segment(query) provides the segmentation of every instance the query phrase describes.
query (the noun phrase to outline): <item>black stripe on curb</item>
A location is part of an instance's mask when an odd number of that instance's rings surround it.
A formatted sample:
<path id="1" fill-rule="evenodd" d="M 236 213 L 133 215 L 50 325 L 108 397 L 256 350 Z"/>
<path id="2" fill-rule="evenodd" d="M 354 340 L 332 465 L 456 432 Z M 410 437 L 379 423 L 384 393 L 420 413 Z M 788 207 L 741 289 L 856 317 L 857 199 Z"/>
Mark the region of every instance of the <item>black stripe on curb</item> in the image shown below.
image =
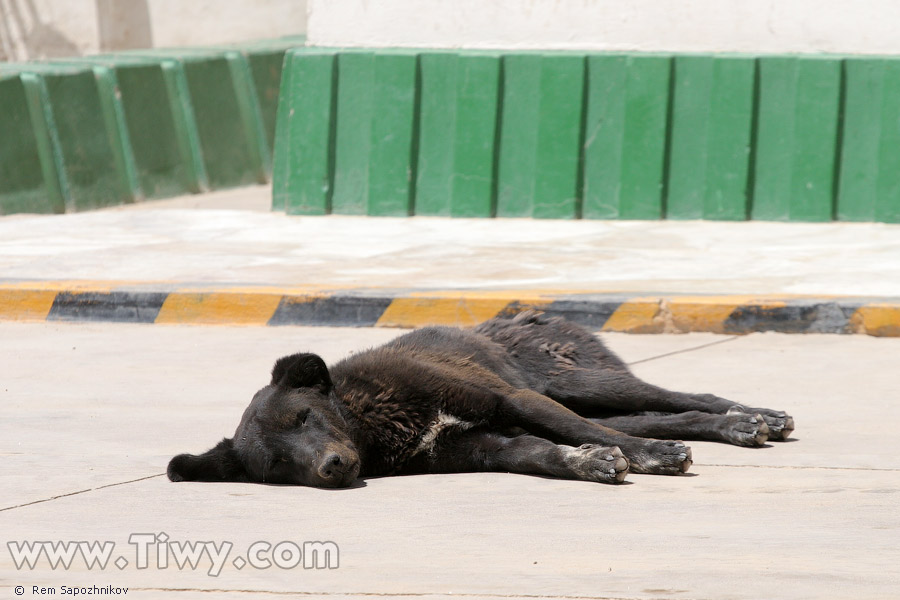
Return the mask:
<path id="1" fill-rule="evenodd" d="M 153 323 L 169 293 L 143 292 L 128 292 L 114 291 L 112 292 L 62 292 L 58 293 L 47 316 L 48 321 L 93 321 L 147 323 Z"/>
<path id="2" fill-rule="evenodd" d="M 307 298 L 286 296 L 282 298 L 275 312 L 268 322 L 271 326 L 296 325 L 348 326 L 365 327 L 373 327 L 394 299 L 388 297 L 336 296 L 311 299 Z"/>
<path id="3" fill-rule="evenodd" d="M 725 333 L 744 334 L 754 332 L 772 331 L 784 333 L 850 333 L 850 320 L 855 312 L 864 303 L 810 302 L 797 302 L 785 306 L 773 307 L 754 305 L 741 306 L 735 309 L 723 323 Z"/>
<path id="4" fill-rule="evenodd" d="M 615 297 L 602 296 L 595 299 L 574 299 L 554 300 L 547 304 L 533 305 L 516 301 L 510 303 L 498 314 L 501 316 L 511 316 L 528 309 L 534 308 L 549 316 L 557 316 L 590 329 L 599 330 L 604 326 L 611 316 L 627 299 Z"/>

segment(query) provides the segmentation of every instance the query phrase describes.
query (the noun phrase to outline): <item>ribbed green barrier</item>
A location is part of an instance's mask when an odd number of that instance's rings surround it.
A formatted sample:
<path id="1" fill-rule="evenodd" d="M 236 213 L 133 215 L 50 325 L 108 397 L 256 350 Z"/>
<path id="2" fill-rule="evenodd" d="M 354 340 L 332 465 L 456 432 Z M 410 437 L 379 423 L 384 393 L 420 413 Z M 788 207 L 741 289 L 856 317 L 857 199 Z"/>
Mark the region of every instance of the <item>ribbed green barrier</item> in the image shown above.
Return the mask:
<path id="1" fill-rule="evenodd" d="M 0 64 L 0 213 L 73 211 L 268 181 L 284 50 L 303 42 L 300 37 L 218 48 L 143 51 L 46 62 Z"/>
<path id="2" fill-rule="evenodd" d="M 501 65 L 499 56 L 488 54 L 429 53 L 421 56 L 419 66 L 421 82 L 420 113 L 415 188 L 415 210 L 417 214 L 446 216 L 489 217 L 494 214 L 494 172 L 496 113 L 499 101 L 498 92 Z"/>
<path id="3" fill-rule="evenodd" d="M 787 57 L 766 57 L 759 59 L 759 91 L 755 181 L 751 214 L 754 219 L 774 220 L 827 221 L 833 218 L 836 190 L 835 186 L 839 141 L 841 78 L 841 61 L 835 59 Z"/>
<path id="4" fill-rule="evenodd" d="M 273 208 L 299 214 L 441 215 L 445 216 L 640 219 L 792 220 L 801 221 L 855 220 L 900 221 L 900 58 L 805 56 L 672 55 L 615 53 L 351 50 L 303 48 L 287 52 L 276 129 Z"/>
<path id="5" fill-rule="evenodd" d="M 587 80 L 586 117 L 583 148 L 584 171 L 582 216 L 586 218 L 617 219 L 657 219 L 665 216 L 663 191 L 665 179 L 666 128 L 671 71 L 671 58 L 659 56 L 592 55 L 587 58 Z"/>
<path id="6" fill-rule="evenodd" d="M 845 126 L 843 136 L 837 216 L 840 220 L 900 222 L 900 139 L 900 61 L 885 59 L 849 59 L 845 63 L 846 96 L 843 109 Z"/>
<path id="7" fill-rule="evenodd" d="M 4 213 L 11 210 L 70 211 L 98 208 L 132 201 L 134 193 L 133 162 L 125 155 L 127 143 L 123 136 L 122 114 L 113 98 L 115 87 L 110 71 L 102 67 L 32 64 L 26 73 L 7 76 L 7 66 L 2 74 L 5 82 L 18 79 L 25 88 L 31 110 L 30 124 L 41 147 L 36 163 L 29 164 L 29 157 L 21 156 L 10 164 L 10 169 L 20 168 L 27 173 L 35 173 L 39 164 L 44 188 L 49 193 L 45 201 L 37 197 L 32 205 L 2 201 Z M 6 149 L 17 144 L 18 140 L 4 132 L 0 136 L 0 144 Z"/>
<path id="8" fill-rule="evenodd" d="M 62 182 L 58 176 L 61 172 L 58 140 L 51 139 L 56 130 L 48 122 L 52 116 L 46 110 L 46 89 L 41 79 L 30 75 L 6 77 L 0 71 L 0 133 L 0 214 L 23 212 L 61 212 L 65 210 L 65 199 Z"/>
<path id="9" fill-rule="evenodd" d="M 300 214 L 320 215 L 330 213 L 334 184 L 334 158 L 336 111 L 336 56 L 333 52 L 297 51 L 286 53 L 278 109 L 273 168 L 273 209 Z"/>
<path id="10" fill-rule="evenodd" d="M 675 58 L 673 106 L 670 159 L 666 209 L 668 219 L 705 219 L 742 220 L 748 217 L 749 189 L 749 160 L 751 141 L 755 63 L 752 59 L 723 58 L 700 56 L 684 56 Z"/>

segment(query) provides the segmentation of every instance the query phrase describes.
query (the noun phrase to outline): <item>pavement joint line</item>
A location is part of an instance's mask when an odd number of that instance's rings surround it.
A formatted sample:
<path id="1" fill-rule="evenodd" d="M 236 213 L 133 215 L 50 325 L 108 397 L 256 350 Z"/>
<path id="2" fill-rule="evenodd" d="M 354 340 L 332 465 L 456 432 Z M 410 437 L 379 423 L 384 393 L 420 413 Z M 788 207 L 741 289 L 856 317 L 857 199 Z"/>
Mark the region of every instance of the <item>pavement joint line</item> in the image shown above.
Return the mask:
<path id="1" fill-rule="evenodd" d="M 631 366 L 664 358 L 675 355 L 692 352 L 713 346 L 730 342 L 739 339 L 739 336 L 732 336 L 725 339 L 717 340 L 689 348 L 672 351 L 655 356 L 627 363 L 628 366 Z"/>
<path id="2" fill-rule="evenodd" d="M 0 512 L 9 511 L 14 509 L 26 507 L 59 499 L 82 494 L 103 489 L 124 485 L 159 477 L 164 476 L 165 472 L 153 475 L 146 476 L 126 481 L 112 483 L 67 493 L 61 494 L 46 498 L 11 506 L 0 508 Z"/>
<path id="3" fill-rule="evenodd" d="M 111 322 L 166 324 L 285 326 L 416 327 L 427 325 L 473 326 L 495 316 L 511 315 L 531 308 L 565 318 L 593 330 L 638 333 L 710 332 L 734 336 L 755 332 L 861 334 L 900 338 L 900 299 L 844 296 L 646 294 L 583 290 L 523 289 L 406 289 L 317 285 L 247 286 L 224 283 L 189 284 L 184 282 L 98 281 L 30 281 L 0 280 L 0 321 Z"/>

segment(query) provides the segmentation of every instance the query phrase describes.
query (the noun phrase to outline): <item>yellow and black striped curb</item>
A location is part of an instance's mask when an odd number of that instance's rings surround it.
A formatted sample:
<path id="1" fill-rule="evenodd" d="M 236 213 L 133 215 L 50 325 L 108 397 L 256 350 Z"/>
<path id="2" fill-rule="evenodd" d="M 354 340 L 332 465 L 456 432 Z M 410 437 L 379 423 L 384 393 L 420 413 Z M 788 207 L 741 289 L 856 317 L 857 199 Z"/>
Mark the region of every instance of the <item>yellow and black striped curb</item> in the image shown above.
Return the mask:
<path id="1" fill-rule="evenodd" d="M 470 326 L 498 315 L 515 313 L 532 307 L 562 317 L 596 330 L 642 333 L 707 332 L 737 334 L 764 331 L 791 333 L 862 333 L 878 336 L 900 336 L 900 298 L 880 298 L 777 296 L 636 294 L 549 290 L 406 290 L 371 288 L 282 287 L 187 286 L 128 282 L 0 282 L 0 321 L 48 321 L 182 324 L 416 327 L 428 324 Z"/>

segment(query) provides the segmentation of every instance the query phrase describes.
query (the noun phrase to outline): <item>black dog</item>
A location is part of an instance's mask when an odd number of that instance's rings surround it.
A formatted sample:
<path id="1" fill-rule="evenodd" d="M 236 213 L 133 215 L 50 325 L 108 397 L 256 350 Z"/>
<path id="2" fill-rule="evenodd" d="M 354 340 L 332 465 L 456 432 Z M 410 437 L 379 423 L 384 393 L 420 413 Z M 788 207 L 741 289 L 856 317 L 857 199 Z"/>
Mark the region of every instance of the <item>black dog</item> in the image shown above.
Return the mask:
<path id="1" fill-rule="evenodd" d="M 477 471 L 508 471 L 612 483 L 621 482 L 627 473 L 677 474 L 687 471 L 692 462 L 690 449 L 681 442 L 647 438 L 716 440 L 744 446 L 759 446 L 767 440 L 785 440 L 794 428 L 793 419 L 783 412 L 745 407 L 713 395 L 670 392 L 641 381 L 592 334 L 564 320 L 526 311 L 513 318 L 495 318 L 471 330 L 430 326 L 402 336 L 381 347 L 362 352 L 337 363 L 330 371 L 316 354 L 295 354 L 276 361 L 270 383 L 254 396 L 234 434 L 202 455 L 181 454 L 170 461 L 167 474 L 172 481 L 239 481 L 335 487 L 350 486 L 358 476 Z"/>

